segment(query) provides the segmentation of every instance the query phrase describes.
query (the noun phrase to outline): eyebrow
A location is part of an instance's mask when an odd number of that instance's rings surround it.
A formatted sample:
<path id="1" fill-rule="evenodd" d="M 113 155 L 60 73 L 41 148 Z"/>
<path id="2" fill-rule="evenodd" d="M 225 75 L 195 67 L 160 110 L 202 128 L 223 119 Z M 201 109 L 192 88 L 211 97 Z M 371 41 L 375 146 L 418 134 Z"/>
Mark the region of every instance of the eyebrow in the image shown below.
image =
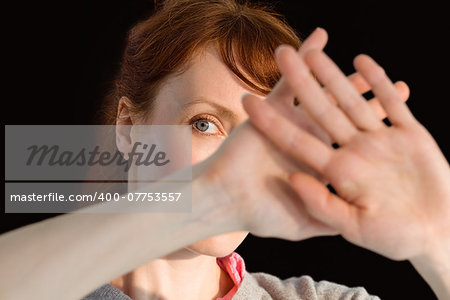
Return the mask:
<path id="1" fill-rule="evenodd" d="M 237 122 L 238 118 L 237 114 L 236 114 L 231 110 L 228 108 L 217 103 L 206 98 L 200 97 L 186 103 L 182 105 L 182 110 L 184 111 L 190 107 L 195 105 L 198 104 L 207 104 L 212 107 L 213 107 L 216 112 L 222 116 L 233 122 Z"/>

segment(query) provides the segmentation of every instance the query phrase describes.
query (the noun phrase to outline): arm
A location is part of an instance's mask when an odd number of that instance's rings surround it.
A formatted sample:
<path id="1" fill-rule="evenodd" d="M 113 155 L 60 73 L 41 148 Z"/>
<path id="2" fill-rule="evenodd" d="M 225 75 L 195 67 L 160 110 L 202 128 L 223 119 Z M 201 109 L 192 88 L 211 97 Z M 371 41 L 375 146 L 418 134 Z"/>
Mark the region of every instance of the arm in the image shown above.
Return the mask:
<path id="1" fill-rule="evenodd" d="M 110 280 L 154 259 L 165 255 L 196 241 L 210 236 L 239 229 L 239 224 L 233 216 L 231 208 L 223 206 L 217 192 L 210 184 L 207 188 L 200 179 L 193 181 L 193 194 L 192 213 L 136 213 L 130 214 L 88 213 L 94 211 L 93 207 L 85 209 L 87 214 L 76 213 L 62 215 L 3 234 L 0 238 L 0 299 L 77 299 Z M 147 191 L 153 190 L 150 185 Z"/>
<path id="2" fill-rule="evenodd" d="M 203 163 L 194 166 L 193 194 L 192 213 L 108 214 L 96 212 L 96 206 L 83 209 L 87 214 L 67 214 L 23 227 L 0 236 L 0 299 L 77 299 L 103 284 L 151 260 L 165 255 L 201 239 L 227 232 L 254 229 L 261 234 L 299 239 L 320 233 L 325 234 L 330 232 L 328 227 L 309 219 L 301 207 L 293 214 L 286 206 L 280 205 L 280 198 L 292 207 L 298 199 L 285 189 L 286 180 L 274 180 L 274 185 L 267 187 L 266 178 L 287 178 L 287 171 L 292 169 L 291 164 L 262 136 L 247 122 L 235 130 L 232 137 L 227 139 L 217 153 Z M 303 44 L 302 49 L 325 47 L 327 37 L 325 31 L 319 31 L 309 37 Z M 259 210 L 258 217 L 244 224 L 242 210 Z M 251 171 L 259 176 L 246 177 L 242 169 Z M 275 224 L 267 224 L 267 214 L 271 217 Z M 149 186 L 146 192 L 151 192 L 155 186 Z M 260 161 L 267 161 L 262 166 Z M 265 199 L 265 205 L 260 204 Z"/>
<path id="3" fill-rule="evenodd" d="M 445 244 L 441 243 L 430 247 L 426 252 L 419 256 L 410 259 L 410 261 L 414 267 L 430 286 L 439 299 L 450 299 L 450 243 Z M 442 241 L 445 239 L 437 239 L 436 242 Z"/>
<path id="4" fill-rule="evenodd" d="M 226 232 L 241 230 L 251 231 L 257 235 L 299 240 L 313 236 L 335 234 L 336 230 L 310 216 L 288 185 L 287 179 L 290 172 L 303 168 L 276 148 L 247 121 L 233 131 L 217 152 L 204 163 L 193 167 L 196 174 L 193 184 L 193 214 L 95 214 L 95 208 L 89 208 L 90 214 L 75 214 L 63 215 L 18 229 L 0 236 L 0 298 L 27 299 L 32 295 L 33 299 L 64 298 L 78 298 L 100 285 L 141 265 L 204 238 Z M 323 48 L 327 38 L 323 29 L 312 34 L 301 46 L 300 55 L 308 49 Z M 280 81 L 271 94 L 274 98 L 283 98 L 292 104 L 292 98 L 285 93 L 289 88 L 286 82 Z M 361 76 L 356 74 L 350 78 L 360 93 L 368 91 L 368 86 Z M 370 105 L 381 119 L 385 114 L 378 102 L 374 99 Z M 403 83 L 398 86 L 406 101 L 409 92 Z M 301 118 L 306 116 L 299 111 L 293 115 Z M 315 128 L 303 120 L 301 126 Z M 325 136 L 323 131 L 318 135 Z M 277 108 L 283 110 L 283 105 Z"/>
<path id="5" fill-rule="evenodd" d="M 20 228 L 0 236 L 0 299 L 77 299 L 101 285 L 151 260 L 165 255 L 204 238 L 226 232 L 237 230 L 247 230 L 245 226 L 239 225 L 240 210 L 252 208 L 242 204 L 247 200 L 267 198 L 268 204 L 277 202 L 276 197 L 282 197 L 287 193 L 281 188 L 276 188 L 280 183 L 268 190 L 264 181 L 267 175 L 286 174 L 286 160 L 275 162 L 272 157 L 276 150 L 248 124 L 244 124 L 232 138 L 226 141 L 220 151 L 204 163 L 192 167 L 194 172 L 192 213 L 111 214 L 97 213 L 95 206 L 84 209 L 87 214 L 66 214 Z M 271 210 L 273 216 L 279 220 L 281 225 L 278 231 L 268 231 L 263 228 L 259 231 L 269 234 L 281 233 L 304 217 L 304 211 L 300 210 L 283 225 L 285 211 L 282 206 L 277 210 Z M 324 47 L 327 39 L 326 33 L 320 32 L 313 35 L 304 42 L 304 48 Z M 304 225 L 295 232 L 297 238 L 320 231 L 323 227 L 312 224 L 305 218 Z M 254 170 L 257 175 L 256 180 L 244 180 L 237 176 L 242 169 Z M 268 162 L 262 167 L 260 163 L 262 159 Z M 285 198 L 295 201 L 296 197 L 286 196 Z M 152 192 L 152 186 L 148 186 L 147 192 Z M 262 212 L 259 222 L 264 221 Z"/>
<path id="6" fill-rule="evenodd" d="M 308 174 L 295 172 L 290 177 L 290 181 L 311 216 L 337 230 L 348 241 L 395 260 L 409 259 L 440 299 L 450 298 L 450 184 L 450 167 L 432 136 L 413 116 L 382 69 L 369 56 L 359 55 L 354 62 L 355 68 L 367 81 L 386 112 L 393 126 L 388 127 L 381 122 L 331 59 L 322 52 L 314 50 L 305 55 L 303 59 L 294 54 L 290 47 L 278 49 L 277 62 L 285 80 L 291 85 L 292 97 L 298 97 L 307 113 L 340 145 L 339 149 L 334 149 L 296 125 L 292 116 L 274 108 L 273 100 L 262 103 L 250 95 L 244 99 L 244 105 L 253 124 L 279 147 L 296 159 L 305 163 L 325 178 L 337 190 L 337 195 L 330 193 L 323 183 Z M 338 107 L 330 104 L 322 88 L 311 75 L 311 70 L 338 102 Z"/>

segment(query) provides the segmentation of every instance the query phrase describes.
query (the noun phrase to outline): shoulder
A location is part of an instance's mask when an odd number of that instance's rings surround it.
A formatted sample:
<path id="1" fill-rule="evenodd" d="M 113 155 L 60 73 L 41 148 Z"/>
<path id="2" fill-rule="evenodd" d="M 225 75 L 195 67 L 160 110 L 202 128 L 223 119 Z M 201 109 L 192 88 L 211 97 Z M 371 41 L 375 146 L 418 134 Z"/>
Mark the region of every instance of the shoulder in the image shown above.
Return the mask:
<path id="1" fill-rule="evenodd" d="M 336 299 L 379 299 L 378 297 L 369 295 L 365 289 L 361 287 L 352 288 L 342 285 L 326 281 L 322 281 L 316 282 L 309 276 L 293 277 L 283 280 L 275 276 L 265 273 L 252 273 L 246 272 L 242 282 L 238 290 L 232 300 L 247 299 L 310 299 L 312 300 L 327 299 L 331 300 Z"/>
<path id="2" fill-rule="evenodd" d="M 114 285 L 109 284 L 105 284 L 84 297 L 80 300 L 131 300 L 131 298 L 118 289 L 113 286 Z"/>

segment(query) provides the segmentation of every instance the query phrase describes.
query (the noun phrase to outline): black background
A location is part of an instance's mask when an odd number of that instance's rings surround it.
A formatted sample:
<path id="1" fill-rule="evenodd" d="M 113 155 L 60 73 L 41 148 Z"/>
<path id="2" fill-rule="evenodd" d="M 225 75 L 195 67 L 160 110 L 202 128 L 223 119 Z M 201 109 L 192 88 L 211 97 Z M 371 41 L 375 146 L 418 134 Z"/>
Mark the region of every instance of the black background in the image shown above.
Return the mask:
<path id="1" fill-rule="evenodd" d="M 96 113 L 117 69 L 124 42 L 125 33 L 136 21 L 150 15 L 153 5 L 153 0 L 91 1 L 22 1 L 4 8 L 2 44 L 3 52 L 3 78 L 2 108 L 4 124 L 95 124 L 100 122 Z M 415 116 L 431 131 L 447 158 L 449 153 L 448 124 L 448 67 L 447 38 L 448 18 L 445 7 L 432 2 L 328 1 L 278 1 L 273 3 L 303 38 L 318 26 L 325 28 L 330 37 L 326 51 L 348 74 L 352 72 L 352 58 L 359 53 L 369 54 L 382 65 L 393 80 L 405 80 L 412 90 L 409 105 Z M 245 259 L 247 268 L 250 272 L 263 271 L 283 278 L 308 274 L 316 280 L 327 280 L 351 286 L 364 286 L 370 293 L 378 295 L 383 299 L 435 299 L 430 289 L 408 262 L 394 262 L 348 243 L 339 237 L 317 238 L 295 243 L 274 239 L 261 239 L 250 236 L 237 250 Z M 52 216 L 31 214 L 1 214 L 1 233 Z"/>

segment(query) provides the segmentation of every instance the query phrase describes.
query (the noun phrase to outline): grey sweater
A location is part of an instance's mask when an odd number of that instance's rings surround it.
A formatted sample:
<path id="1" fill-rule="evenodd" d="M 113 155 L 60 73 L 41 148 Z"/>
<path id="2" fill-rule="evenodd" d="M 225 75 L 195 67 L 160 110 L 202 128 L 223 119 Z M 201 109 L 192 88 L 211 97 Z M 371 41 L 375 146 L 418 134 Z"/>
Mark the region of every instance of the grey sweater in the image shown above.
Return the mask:
<path id="1" fill-rule="evenodd" d="M 378 297 L 369 295 L 363 287 L 351 288 L 326 281 L 315 282 L 310 276 L 293 277 L 283 280 L 269 274 L 263 273 L 249 273 L 245 270 L 245 274 L 239 288 L 232 299 L 237 300 L 262 299 L 260 300 L 279 299 L 291 299 L 314 300 L 324 299 L 329 300 L 342 300 L 379 299 Z M 130 300 L 132 299 L 110 284 L 105 284 L 82 299 L 83 300 Z"/>

